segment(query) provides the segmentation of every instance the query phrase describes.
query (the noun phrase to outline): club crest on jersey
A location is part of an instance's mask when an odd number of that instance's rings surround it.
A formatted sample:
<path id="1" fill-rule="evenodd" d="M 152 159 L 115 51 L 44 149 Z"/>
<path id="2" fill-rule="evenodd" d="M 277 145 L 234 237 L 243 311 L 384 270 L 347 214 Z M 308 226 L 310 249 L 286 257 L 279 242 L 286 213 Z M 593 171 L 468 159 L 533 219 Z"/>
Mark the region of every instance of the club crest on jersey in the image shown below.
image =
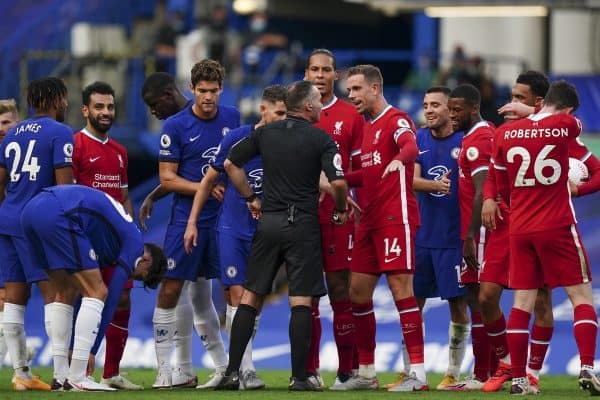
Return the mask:
<path id="1" fill-rule="evenodd" d="M 73 153 L 73 144 L 71 143 L 65 143 L 63 147 L 63 151 L 66 157 L 72 157 Z"/>
<path id="2" fill-rule="evenodd" d="M 167 261 L 167 269 L 170 270 L 174 270 L 176 267 L 176 263 L 174 259 L 172 258 L 168 258 Z"/>
<path id="3" fill-rule="evenodd" d="M 124 168 L 124 162 L 122 157 L 121 154 L 119 154 L 117 155 L 119 162 L 119 164 L 120 168 Z"/>
<path id="4" fill-rule="evenodd" d="M 411 127 L 409 123 L 406 119 L 403 118 L 399 118 L 397 122 L 397 125 L 402 128 L 410 129 Z"/>
<path id="5" fill-rule="evenodd" d="M 458 147 L 456 147 L 451 150 L 451 154 L 450 154 L 453 159 L 458 159 L 460 154 L 460 148 Z"/>
<path id="6" fill-rule="evenodd" d="M 380 129 L 375 132 L 375 136 L 374 139 L 373 144 L 378 144 L 379 140 L 382 130 Z"/>
<path id="7" fill-rule="evenodd" d="M 469 147 L 466 151 L 466 156 L 469 161 L 474 161 L 478 158 L 479 154 L 479 152 L 477 148 L 475 147 Z"/>
<path id="8" fill-rule="evenodd" d="M 90 259 L 96 261 L 98 259 L 96 254 L 94 250 L 95 249 L 90 249 L 88 254 Z"/>
<path id="9" fill-rule="evenodd" d="M 230 130 L 230 128 L 228 127 L 224 127 L 222 130 L 222 135 L 225 136 Z"/>
<path id="10" fill-rule="evenodd" d="M 162 136 L 161 134 L 160 143 L 161 147 L 166 148 L 168 148 L 171 144 L 171 140 L 169 136 L 170 135 L 164 134 Z"/>
<path id="11" fill-rule="evenodd" d="M 345 121 L 336 121 L 334 125 L 334 129 L 333 134 L 336 135 L 341 135 L 342 133 L 341 128 L 342 130 L 342 126 L 344 122 Z"/>
<path id="12" fill-rule="evenodd" d="M 235 278 L 236 277 L 238 272 L 236 267 L 234 266 L 228 266 L 226 269 L 226 273 L 227 277 L 231 278 Z"/>

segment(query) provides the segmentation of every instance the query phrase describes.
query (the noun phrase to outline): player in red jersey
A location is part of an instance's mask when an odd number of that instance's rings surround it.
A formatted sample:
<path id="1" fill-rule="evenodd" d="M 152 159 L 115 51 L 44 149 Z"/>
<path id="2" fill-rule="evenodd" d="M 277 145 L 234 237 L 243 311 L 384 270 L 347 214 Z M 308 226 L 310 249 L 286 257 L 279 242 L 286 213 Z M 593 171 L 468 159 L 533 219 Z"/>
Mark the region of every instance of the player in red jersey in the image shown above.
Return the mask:
<path id="1" fill-rule="evenodd" d="M 354 346 L 354 328 L 349 290 L 350 282 L 350 264 L 355 222 L 351 217 L 345 225 L 338 225 L 331 222 L 335 204 L 330 196 L 325 196 L 319 207 L 324 268 L 330 302 L 333 312 L 333 327 L 339 362 L 336 379 L 331 389 L 336 391 L 340 385 L 352 377 Z M 364 119 L 352 105 L 337 98 L 334 93 L 334 83 L 338 78 L 335 56 L 327 49 L 317 49 L 312 51 L 308 58 L 305 71 L 305 79 L 312 81 L 320 92 L 323 105 L 319 122 L 314 124 L 329 134 L 338 147 L 344 171 L 356 170 L 360 163 L 360 149 L 364 124 Z M 307 363 L 307 371 L 309 375 L 318 376 L 320 333 L 321 329 L 318 302 L 317 298 L 313 303 L 313 329 Z"/>
<path id="2" fill-rule="evenodd" d="M 103 191 L 122 204 L 129 214 L 133 216 L 133 209 L 128 190 L 128 177 L 127 173 L 128 163 L 127 151 L 124 146 L 108 136 L 108 132 L 114 122 L 115 114 L 114 90 L 109 84 L 102 82 L 94 82 L 83 89 L 82 96 L 82 113 L 86 121 L 86 127 L 74 135 L 73 173 L 76 183 L 94 188 Z M 101 382 L 118 389 L 141 390 L 142 386 L 134 384 L 119 374 L 119 366 L 125 347 L 128 335 L 128 329 L 130 314 L 130 291 L 133 286 L 133 282 L 130 278 L 126 285 L 112 321 L 106 331 L 106 349 L 104 370 Z M 114 273 L 115 267 L 101 268 L 103 280 L 108 285 Z"/>
<path id="3" fill-rule="evenodd" d="M 534 311 L 534 322 L 531 333 L 529 360 L 527 368 L 527 374 L 530 392 L 539 392 L 539 380 L 541 371 L 553 332 L 552 297 L 548 286 L 538 289 Z M 523 118 L 540 110 L 549 87 L 549 80 L 543 73 L 536 71 L 528 71 L 519 75 L 512 89 L 512 101 L 499 109 L 500 114 L 505 114 L 505 118 L 509 120 Z M 576 185 L 569 181 L 571 188 L 571 196 L 577 196 L 580 190 L 583 195 L 591 193 L 600 189 L 600 162 L 587 148 L 578 137 L 575 141 L 571 141 L 569 147 L 569 156 L 578 159 L 586 164 L 593 178 Z M 497 228 L 497 222 L 507 224 L 507 209 L 500 211 L 496 202 L 497 196 L 495 174 L 489 174 L 484 191 L 484 203 L 482 209 L 482 219 L 485 226 L 492 230 L 491 239 L 493 239 Z M 480 292 L 480 301 L 483 307 L 486 301 L 490 306 L 499 308 L 500 291 L 497 295 L 484 297 L 484 293 Z M 505 377 L 499 381 L 500 385 L 495 385 L 495 390 L 500 390 L 503 379 L 510 380 Z M 501 206 L 506 204 L 501 202 Z"/>
<path id="4" fill-rule="evenodd" d="M 356 334 L 356 341 L 359 357 L 359 372 L 347 389 L 375 389 L 379 386 L 374 367 L 375 333 L 376 324 L 373 307 L 373 292 L 381 274 L 386 274 L 389 287 L 399 313 L 402 330 L 411 362 L 411 374 L 401 383 L 387 390 L 394 391 L 413 391 L 428 390 L 424 366 L 424 353 L 422 319 L 413 290 L 413 277 L 415 265 L 414 248 L 414 234 L 420 223 L 417 203 L 413 191 L 414 162 L 418 154 L 415 137 L 415 127 L 407 114 L 389 105 L 383 94 L 383 79 L 378 68 L 371 65 L 359 65 L 349 69 L 347 83 L 349 98 L 358 112 L 370 118 L 365 127 L 361 149 L 361 169 L 350 174 L 348 181 L 351 186 L 362 185 L 366 195 L 365 204 L 356 235 L 351 264 L 351 285 L 350 289 Z"/>
<path id="5" fill-rule="evenodd" d="M 452 390 L 479 390 L 489 375 L 491 350 L 481 315 L 481 309 L 477 300 L 479 289 L 479 269 L 482 264 L 487 234 L 481 223 L 481 211 L 483 186 L 488 172 L 492 148 L 494 127 L 482 119 L 480 113 L 480 105 L 481 97 L 479 91 L 472 85 L 465 84 L 459 86 L 452 91 L 448 102 L 453 128 L 465 132 L 458 161 L 459 169 L 459 203 L 461 211 L 461 238 L 463 242 L 463 258 L 465 263 L 461 271 L 461 283 L 467 286 L 467 296 L 472 315 L 472 335 L 473 351 L 475 362 L 474 375 L 448 389 Z"/>
<path id="6" fill-rule="evenodd" d="M 515 289 L 514 302 L 509 318 L 507 333 L 512 363 L 512 381 L 511 394 L 528 394 L 530 390 L 525 368 L 529 335 L 528 325 L 536 300 L 537 290 L 545 284 L 551 287 L 564 286 L 574 308 L 574 335 L 579 350 L 581 365 L 579 385 L 595 394 L 600 394 L 600 381 L 593 372 L 597 330 L 597 316 L 593 304 L 589 263 L 578 232 L 568 184 L 569 154 L 569 145 L 581 132 L 581 123 L 570 114 L 579 106 L 579 100 L 575 88 L 566 82 L 560 81 L 552 84 L 545 98 L 543 107 L 538 114 L 502 126 L 499 130 L 494 151 L 494 171 L 499 192 L 505 200 L 510 200 L 511 212 L 510 237 L 511 262 L 509 272 L 509 287 Z"/>

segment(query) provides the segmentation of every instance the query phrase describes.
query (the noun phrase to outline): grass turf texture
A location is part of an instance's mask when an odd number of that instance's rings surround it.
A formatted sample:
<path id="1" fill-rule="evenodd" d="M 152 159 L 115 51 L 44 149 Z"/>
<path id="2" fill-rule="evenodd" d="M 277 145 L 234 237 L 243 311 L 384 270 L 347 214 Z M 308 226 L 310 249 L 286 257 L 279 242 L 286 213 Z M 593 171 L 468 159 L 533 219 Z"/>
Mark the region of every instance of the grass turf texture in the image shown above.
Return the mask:
<path id="1" fill-rule="evenodd" d="M 289 377 L 289 371 L 259 371 L 260 377 L 267 383 L 267 389 L 259 391 L 219 392 L 212 390 L 181 389 L 173 390 L 152 390 L 151 386 L 156 376 L 156 370 L 140 369 L 135 369 L 123 371 L 127 378 L 136 383 L 141 384 L 147 389 L 143 391 L 122 391 L 107 393 L 34 392 L 14 392 L 10 383 L 12 372 L 11 368 L 1 368 L 0 373 L 0 399 L 106 399 L 110 398 L 135 399 L 188 399 L 192 398 L 213 399 L 246 399 L 277 400 L 282 398 L 313 399 L 325 399 L 329 400 L 342 399 L 370 399 L 394 396 L 414 396 L 433 400 L 444 399 L 479 400 L 483 396 L 491 398 L 505 398 L 509 396 L 507 383 L 504 390 L 498 393 L 484 394 L 480 392 L 442 392 L 434 390 L 423 393 L 390 393 L 382 389 L 377 391 L 334 392 L 327 389 L 320 393 L 288 393 L 287 384 Z M 542 377 L 541 386 L 543 399 L 570 399 L 588 397 L 590 392 L 579 390 L 577 382 L 577 377 L 552 375 Z M 47 382 L 51 380 L 51 368 L 35 368 L 34 372 Z M 379 373 L 378 377 L 381 386 L 394 380 L 395 374 L 389 373 Z M 442 375 L 436 374 L 428 374 L 428 379 L 432 390 L 441 381 Z M 197 370 L 199 382 L 205 382 L 211 372 L 207 370 Z M 322 374 L 326 384 L 332 384 L 335 374 L 326 372 Z M 96 378 L 101 374 L 96 372 Z"/>

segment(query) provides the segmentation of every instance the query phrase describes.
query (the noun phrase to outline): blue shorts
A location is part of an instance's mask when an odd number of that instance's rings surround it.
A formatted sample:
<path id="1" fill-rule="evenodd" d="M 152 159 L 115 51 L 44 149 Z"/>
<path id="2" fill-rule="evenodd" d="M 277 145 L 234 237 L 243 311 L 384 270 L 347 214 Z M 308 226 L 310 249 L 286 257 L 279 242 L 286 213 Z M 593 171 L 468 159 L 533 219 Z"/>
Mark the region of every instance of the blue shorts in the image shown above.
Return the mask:
<path id="1" fill-rule="evenodd" d="M 165 277 L 170 279 L 196 281 L 199 276 L 208 279 L 220 278 L 220 268 L 216 236 L 216 232 L 214 228 L 198 228 L 198 245 L 192 249 L 191 254 L 186 254 L 183 243 L 184 234 L 186 227 L 186 223 L 172 223 L 167 228 L 164 243 L 164 252 L 168 260 L 168 267 Z"/>
<path id="2" fill-rule="evenodd" d="M 460 267 L 462 262 L 462 248 L 428 248 L 415 246 L 416 268 L 414 276 L 413 284 L 415 296 L 419 298 L 427 298 L 440 297 L 443 299 L 449 299 L 465 295 L 467 290 L 459 284 Z"/>
<path id="3" fill-rule="evenodd" d="M 227 288 L 234 285 L 243 285 L 245 282 L 248 260 L 252 242 L 252 240 L 247 240 L 222 232 L 218 232 L 219 252 L 220 256 L 221 276 L 222 285 Z"/>
<path id="4" fill-rule="evenodd" d="M 53 194 L 44 192 L 31 200 L 24 209 L 21 218 L 21 222 L 27 241 L 28 250 L 35 269 L 41 272 L 45 270 L 66 270 L 72 273 L 82 270 L 99 268 L 96 254 L 87 236 L 80 225 L 67 217 Z"/>
<path id="5" fill-rule="evenodd" d="M 37 268 L 36 264 L 32 262 L 31 253 L 28 248 L 26 239 L 24 237 L 0 234 L 0 254 L 3 254 L 0 258 L 0 269 L 2 277 L 3 288 L 5 282 L 36 282 L 48 279 L 46 272 L 42 269 Z"/>

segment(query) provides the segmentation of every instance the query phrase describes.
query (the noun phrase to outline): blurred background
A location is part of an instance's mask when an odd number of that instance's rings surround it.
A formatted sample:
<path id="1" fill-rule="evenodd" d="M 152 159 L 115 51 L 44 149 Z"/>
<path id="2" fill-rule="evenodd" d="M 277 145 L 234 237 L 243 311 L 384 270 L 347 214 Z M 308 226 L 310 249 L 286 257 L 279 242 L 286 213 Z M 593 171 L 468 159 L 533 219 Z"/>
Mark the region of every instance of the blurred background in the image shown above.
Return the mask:
<path id="1" fill-rule="evenodd" d="M 495 110 L 510 99 L 510 87 L 519 73 L 531 68 L 545 72 L 553 79 L 564 78 L 577 86 L 582 104 L 577 114 L 584 124 L 586 143 L 597 156 L 600 150 L 600 81 L 600 0 L 513 1 L 483 0 L 475 1 L 335 0 L 0 0 L 1 19 L 0 30 L 0 98 L 16 98 L 22 116 L 27 116 L 25 93 L 28 81 L 48 75 L 61 76 L 69 87 L 70 107 L 67 122 L 76 131 L 84 125 L 80 110 L 82 87 L 96 80 L 106 81 L 116 89 L 117 119 L 109 134 L 127 147 L 130 160 L 130 192 L 137 206 L 156 183 L 158 140 L 161 124 L 149 114 L 139 94 L 145 76 L 156 71 L 165 71 L 175 75 L 182 89 L 188 89 L 191 66 L 205 57 L 221 60 L 228 72 L 220 103 L 239 106 L 245 121 L 254 121 L 260 94 L 266 84 L 285 83 L 302 78 L 306 55 L 317 46 L 331 49 L 336 55 L 339 69 L 360 63 L 372 63 L 382 68 L 386 99 L 392 104 L 408 112 L 417 123 L 422 120 L 421 100 L 425 89 L 434 84 L 455 85 L 467 82 L 475 84 L 482 93 L 482 114 L 487 120 L 502 123 Z M 124 366 L 154 366 L 151 319 L 155 293 L 134 289 L 134 315 Z M 258 367 L 288 367 L 287 327 L 282 327 L 271 307 L 287 313 L 287 301 L 276 300 L 266 309 L 256 341 Z M 378 329 L 378 369 L 394 369 L 399 362 L 400 332 L 396 322 L 395 309 L 385 290 L 379 291 L 376 299 L 378 320 L 383 324 Z M 557 327 L 548 362 L 550 372 L 569 373 L 576 350 L 571 333 L 571 311 L 562 292 L 555 294 Z M 426 315 L 428 369 L 445 369 L 447 325 L 447 306 L 433 301 Z M 600 213 L 597 194 L 574 201 L 593 268 L 600 257 Z M 45 342 L 38 296 L 34 295 L 27 320 L 31 344 L 39 350 L 35 362 L 46 365 L 51 359 Z M 335 368 L 336 354 L 331 333 L 329 303 L 322 300 L 323 341 L 322 346 L 323 368 Z M 161 244 L 170 203 L 165 199 L 156 205 L 147 239 Z M 199 342 L 195 343 L 198 366 L 207 365 Z M 219 286 L 215 286 L 215 300 L 222 303 Z M 341 81 L 337 88 L 338 96 L 345 97 Z M 513 296 L 506 294 L 506 306 Z"/>

